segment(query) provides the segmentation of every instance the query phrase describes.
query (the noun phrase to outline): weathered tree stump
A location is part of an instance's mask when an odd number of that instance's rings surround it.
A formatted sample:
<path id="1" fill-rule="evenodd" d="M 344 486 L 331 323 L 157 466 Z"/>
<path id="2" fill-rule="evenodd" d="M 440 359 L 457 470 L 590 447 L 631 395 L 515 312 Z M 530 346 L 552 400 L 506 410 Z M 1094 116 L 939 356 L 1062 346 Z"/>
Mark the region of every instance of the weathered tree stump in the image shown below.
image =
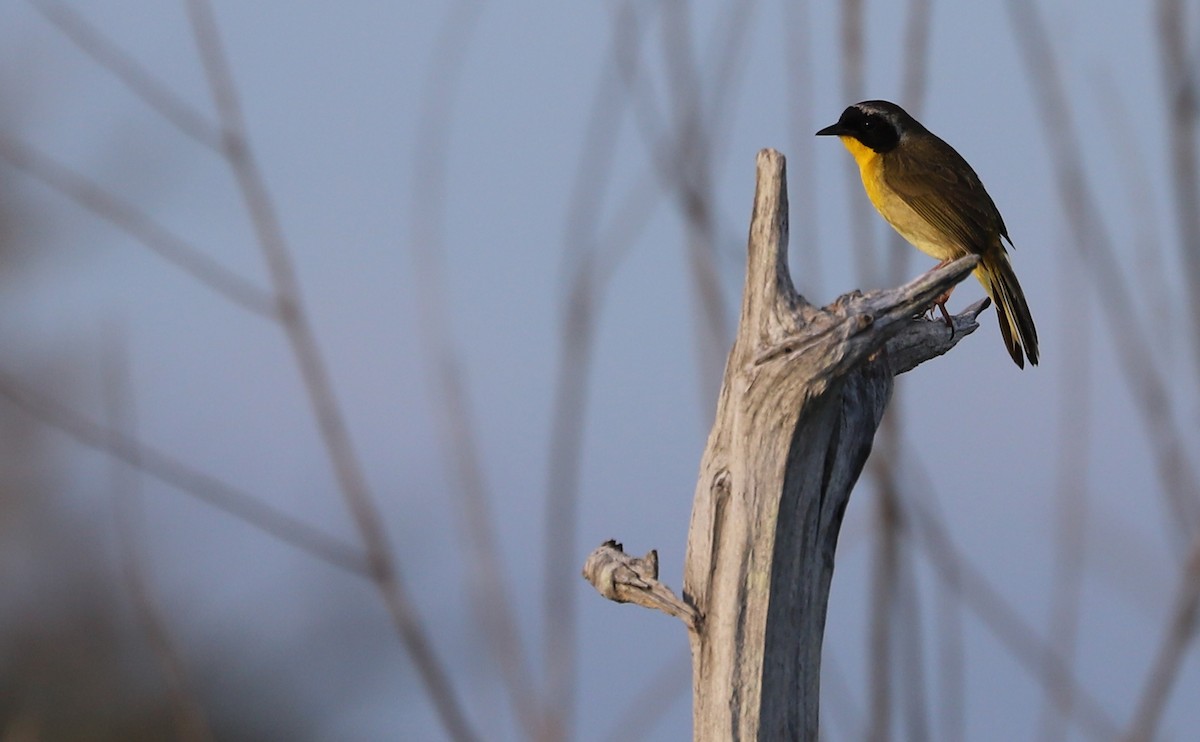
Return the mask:
<path id="1" fill-rule="evenodd" d="M 977 328 L 976 317 L 988 305 L 985 299 L 954 318 L 954 330 L 922 316 L 935 297 L 967 276 L 976 265 L 976 257 L 965 257 L 896 289 L 844 295 L 826 308 L 812 306 L 794 290 L 787 264 L 788 217 L 784 157 L 769 148 L 758 154 L 756 191 L 748 244 L 748 261 L 739 328 L 726 366 L 715 419 L 701 463 L 689 531 L 682 598 L 658 581 L 657 553 L 640 559 L 624 554 L 619 544 L 609 540 L 589 557 L 583 574 L 606 598 L 655 608 L 680 618 L 688 629 L 693 661 L 694 736 L 695 740 L 817 740 L 820 656 L 837 537 L 850 492 L 860 474 L 892 390 L 894 376 L 944 353 Z"/>

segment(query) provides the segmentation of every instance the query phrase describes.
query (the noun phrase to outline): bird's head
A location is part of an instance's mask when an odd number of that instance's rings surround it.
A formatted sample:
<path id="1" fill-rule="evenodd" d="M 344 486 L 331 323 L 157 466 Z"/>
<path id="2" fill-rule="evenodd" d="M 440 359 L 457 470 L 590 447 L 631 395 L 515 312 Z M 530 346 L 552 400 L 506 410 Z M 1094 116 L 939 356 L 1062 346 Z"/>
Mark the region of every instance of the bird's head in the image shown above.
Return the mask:
<path id="1" fill-rule="evenodd" d="M 836 136 L 853 139 L 877 153 L 884 154 L 896 148 L 905 134 L 920 129 L 921 125 L 899 106 L 887 101 L 873 100 L 857 103 L 846 108 L 837 122 L 817 132 L 817 136 Z"/>

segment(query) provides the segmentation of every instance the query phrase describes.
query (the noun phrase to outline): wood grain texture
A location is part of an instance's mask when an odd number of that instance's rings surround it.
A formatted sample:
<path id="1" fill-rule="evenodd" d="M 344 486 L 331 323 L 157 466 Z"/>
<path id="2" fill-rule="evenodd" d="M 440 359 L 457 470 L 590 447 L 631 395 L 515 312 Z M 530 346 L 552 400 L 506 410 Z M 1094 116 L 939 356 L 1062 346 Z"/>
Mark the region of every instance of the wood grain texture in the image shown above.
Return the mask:
<path id="1" fill-rule="evenodd" d="M 955 318 L 954 333 L 941 322 L 921 318 L 935 297 L 970 274 L 979 259 L 970 255 L 893 290 L 849 293 L 823 309 L 810 304 L 794 290 L 787 264 L 787 197 L 784 157 L 771 149 L 758 154 L 757 184 L 749 237 L 747 270 L 738 331 L 726 365 L 714 422 L 701 463 L 690 527 L 681 601 L 692 610 L 680 616 L 689 630 L 693 661 L 694 736 L 696 740 L 817 740 L 821 643 L 838 534 L 849 496 L 870 452 L 873 438 L 890 396 L 895 375 L 944 353 L 977 328 L 976 317 L 988 304 L 982 301 Z"/>

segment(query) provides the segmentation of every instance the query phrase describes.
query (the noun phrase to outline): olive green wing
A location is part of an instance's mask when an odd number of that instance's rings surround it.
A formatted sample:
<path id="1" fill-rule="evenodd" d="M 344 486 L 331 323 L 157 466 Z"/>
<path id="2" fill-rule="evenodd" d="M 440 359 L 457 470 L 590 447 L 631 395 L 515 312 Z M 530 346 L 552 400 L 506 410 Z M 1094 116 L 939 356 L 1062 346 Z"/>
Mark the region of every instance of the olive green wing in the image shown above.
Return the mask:
<path id="1" fill-rule="evenodd" d="M 889 154 L 884 164 L 883 176 L 888 186 L 924 219 L 945 233 L 952 235 L 964 248 L 980 254 L 990 249 L 1000 236 L 1009 239 L 1001 216 L 974 170 L 952 147 L 932 134 L 908 139 Z"/>

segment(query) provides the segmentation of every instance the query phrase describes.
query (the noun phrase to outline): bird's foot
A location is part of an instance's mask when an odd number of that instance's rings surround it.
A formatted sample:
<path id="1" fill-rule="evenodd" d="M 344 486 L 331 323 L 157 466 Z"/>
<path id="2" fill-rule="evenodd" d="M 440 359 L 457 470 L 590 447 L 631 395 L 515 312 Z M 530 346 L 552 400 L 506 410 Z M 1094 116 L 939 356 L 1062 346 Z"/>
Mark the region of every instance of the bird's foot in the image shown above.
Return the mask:
<path id="1" fill-rule="evenodd" d="M 946 303 L 950 295 L 949 291 L 936 299 L 930 310 L 931 314 L 934 306 L 938 309 L 945 323 L 950 330 L 950 337 L 953 338 L 955 333 L 955 327 L 951 316 L 946 307 Z"/>
<path id="2" fill-rule="evenodd" d="M 938 309 L 945 323 L 950 330 L 952 339 L 954 337 L 955 329 L 952 317 L 947 309 L 946 304 L 949 300 L 954 289 L 953 285 L 942 294 L 935 298 L 930 310 L 931 319 L 934 307 Z M 937 267 L 942 267 L 951 261 L 944 261 Z"/>
<path id="3" fill-rule="evenodd" d="M 935 298 L 933 302 L 927 311 L 928 319 L 933 320 L 934 318 L 933 313 L 936 308 L 939 312 L 946 325 L 950 330 L 952 339 L 954 337 L 955 329 L 952 317 L 948 311 L 946 305 L 955 287 L 951 286 L 947 291 Z M 943 260 L 927 272 L 933 272 L 949 264 L 952 260 Z"/>

